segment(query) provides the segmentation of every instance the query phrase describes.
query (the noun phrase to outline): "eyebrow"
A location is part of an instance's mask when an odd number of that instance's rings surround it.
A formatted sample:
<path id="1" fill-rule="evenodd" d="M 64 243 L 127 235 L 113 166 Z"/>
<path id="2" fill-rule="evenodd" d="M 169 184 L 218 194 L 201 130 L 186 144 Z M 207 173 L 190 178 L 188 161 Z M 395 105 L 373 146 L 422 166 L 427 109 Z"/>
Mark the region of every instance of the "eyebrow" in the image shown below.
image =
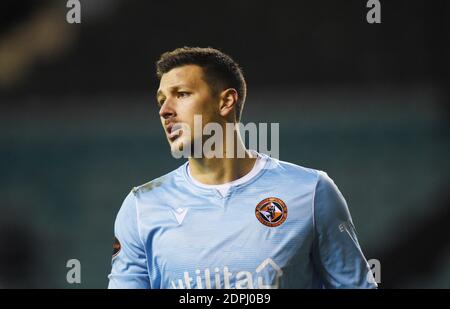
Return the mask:
<path id="1" fill-rule="evenodd" d="M 177 85 L 169 87 L 169 92 L 173 92 L 179 89 L 184 87 L 188 88 L 192 88 L 185 84 L 177 84 Z M 158 99 L 159 97 L 164 95 L 162 90 L 160 89 L 159 89 L 156 94 L 156 98 Z"/>

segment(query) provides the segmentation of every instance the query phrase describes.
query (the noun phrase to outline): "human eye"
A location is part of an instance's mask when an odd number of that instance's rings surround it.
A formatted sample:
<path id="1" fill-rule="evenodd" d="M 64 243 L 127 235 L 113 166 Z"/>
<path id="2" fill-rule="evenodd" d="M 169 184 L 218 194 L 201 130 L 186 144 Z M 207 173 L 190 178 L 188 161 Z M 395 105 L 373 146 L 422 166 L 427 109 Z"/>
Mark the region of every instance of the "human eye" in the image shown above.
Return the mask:
<path id="1" fill-rule="evenodd" d="M 157 99 L 157 105 L 160 107 L 164 104 L 165 100 L 165 98 L 161 98 L 163 97 Z"/>
<path id="2" fill-rule="evenodd" d="M 177 94 L 177 98 L 184 98 L 189 96 L 190 94 L 189 92 L 185 91 L 178 91 Z"/>

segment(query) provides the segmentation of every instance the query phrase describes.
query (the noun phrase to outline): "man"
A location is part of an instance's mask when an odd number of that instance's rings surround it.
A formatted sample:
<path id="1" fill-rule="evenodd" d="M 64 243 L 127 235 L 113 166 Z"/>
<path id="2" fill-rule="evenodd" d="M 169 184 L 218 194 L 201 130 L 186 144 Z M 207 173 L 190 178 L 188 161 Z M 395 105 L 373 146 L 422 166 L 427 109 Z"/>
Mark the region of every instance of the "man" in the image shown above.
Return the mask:
<path id="1" fill-rule="evenodd" d="M 226 125 L 239 123 L 246 96 L 246 85 L 241 69 L 230 57 L 215 49 L 185 47 L 163 54 L 157 64 L 157 75 L 160 81 L 157 97 L 161 121 L 173 155 L 186 154 L 189 160 L 176 170 L 132 190 L 125 199 L 115 222 L 115 242 L 109 288 L 373 288 L 377 287 L 357 240 L 354 227 L 345 200 L 332 180 L 323 172 L 280 161 L 263 154 L 246 149 L 237 129 L 232 131 L 233 138 L 225 138 L 209 150 L 202 147 L 202 155 L 194 155 L 195 144 L 204 139 L 204 131 L 195 129 L 195 116 L 201 116 L 203 129 L 209 124 L 216 124 L 225 131 Z"/>

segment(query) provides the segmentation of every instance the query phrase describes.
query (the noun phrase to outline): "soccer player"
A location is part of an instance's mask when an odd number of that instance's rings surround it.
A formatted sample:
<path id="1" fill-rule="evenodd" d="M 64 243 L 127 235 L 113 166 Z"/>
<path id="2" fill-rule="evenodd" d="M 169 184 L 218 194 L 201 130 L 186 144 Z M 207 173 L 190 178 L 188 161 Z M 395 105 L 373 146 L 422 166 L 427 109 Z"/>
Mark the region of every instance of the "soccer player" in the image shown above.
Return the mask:
<path id="1" fill-rule="evenodd" d="M 156 94 L 161 122 L 173 154 L 188 153 L 188 161 L 168 174 L 132 189 L 124 201 L 115 221 L 115 238 L 111 272 L 109 276 L 109 288 L 377 288 L 368 264 L 360 248 L 346 201 L 331 178 L 324 172 L 281 161 L 258 152 L 246 149 L 237 129 L 233 131 L 233 139 L 223 138 L 223 144 L 214 149 L 223 152 L 224 156 L 213 156 L 209 153 L 193 155 L 196 141 L 203 141 L 203 132 L 194 129 L 194 115 L 202 116 L 202 128 L 211 123 L 215 123 L 226 132 L 225 125 L 239 123 L 246 96 L 246 84 L 240 66 L 228 56 L 216 49 L 184 47 L 163 54 L 157 63 L 157 73 L 160 83 Z"/>

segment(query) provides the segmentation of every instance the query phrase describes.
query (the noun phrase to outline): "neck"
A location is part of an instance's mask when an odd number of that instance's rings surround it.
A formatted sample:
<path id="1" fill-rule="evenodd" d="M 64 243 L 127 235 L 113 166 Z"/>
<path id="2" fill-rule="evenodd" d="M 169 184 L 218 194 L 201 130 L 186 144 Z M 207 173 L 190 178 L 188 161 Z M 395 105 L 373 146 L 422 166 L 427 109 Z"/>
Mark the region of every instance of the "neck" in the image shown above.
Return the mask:
<path id="1" fill-rule="evenodd" d="M 236 153 L 245 153 L 245 158 L 234 158 L 236 157 L 227 158 L 224 153 L 223 158 L 212 157 L 214 158 L 204 158 L 206 157 L 199 158 L 189 157 L 189 167 L 191 176 L 196 180 L 204 184 L 213 185 L 227 183 L 243 177 L 251 171 L 256 161 L 256 156 L 246 149 L 239 134 L 235 130 L 234 135 Z M 225 144 L 223 149 L 227 149 Z"/>

